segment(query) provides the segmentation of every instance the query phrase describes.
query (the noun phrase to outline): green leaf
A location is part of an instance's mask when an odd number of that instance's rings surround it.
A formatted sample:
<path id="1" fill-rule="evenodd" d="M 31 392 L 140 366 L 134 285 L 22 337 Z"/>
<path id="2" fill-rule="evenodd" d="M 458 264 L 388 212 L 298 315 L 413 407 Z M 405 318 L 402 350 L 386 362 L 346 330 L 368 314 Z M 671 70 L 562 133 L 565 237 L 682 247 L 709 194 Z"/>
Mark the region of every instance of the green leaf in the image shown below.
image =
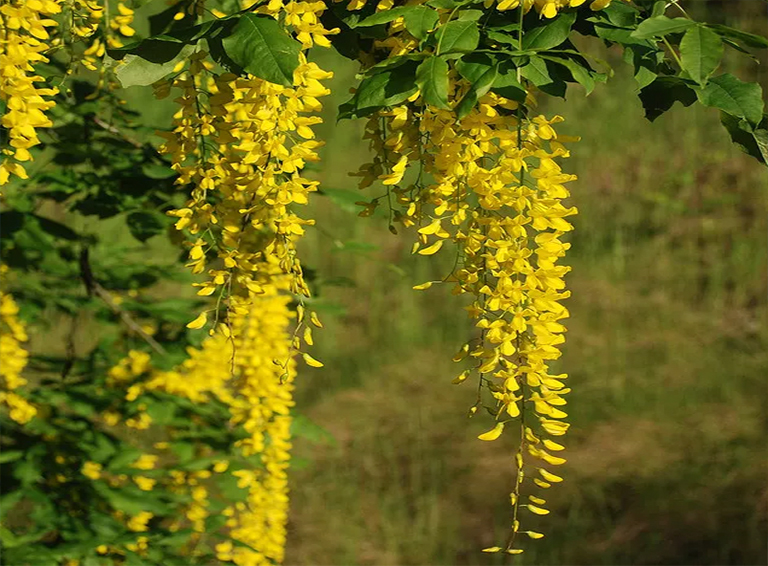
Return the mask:
<path id="1" fill-rule="evenodd" d="M 694 21 L 684 18 L 675 18 L 671 19 L 662 15 L 647 19 L 639 24 L 636 30 L 631 33 L 631 36 L 638 39 L 645 39 L 659 37 L 674 33 L 681 33 L 692 27 L 697 25 Z"/>
<path id="2" fill-rule="evenodd" d="M 551 49 L 560 45 L 568 38 L 571 28 L 576 18 L 576 12 L 570 12 L 561 14 L 543 26 L 537 27 L 527 32 L 523 36 L 522 46 L 524 50 L 544 50 Z"/>
<path id="3" fill-rule="evenodd" d="M 290 431 L 291 437 L 299 437 L 304 438 L 313 443 L 330 444 L 335 444 L 335 440 L 332 434 L 322 427 L 303 415 L 295 415 L 291 423 Z"/>
<path id="4" fill-rule="evenodd" d="M 749 47 L 760 49 L 764 49 L 768 48 L 768 39 L 762 36 L 746 32 L 723 25 L 719 24 L 704 24 L 709 28 L 715 31 L 721 36 L 730 38 L 739 41 Z"/>
<path id="5" fill-rule="evenodd" d="M 527 95 L 525 88 L 520 83 L 517 78 L 517 68 L 509 62 L 502 62 L 498 68 L 498 75 L 491 90 L 506 98 L 522 103 L 525 102 Z"/>
<path id="6" fill-rule="evenodd" d="M 645 115 L 648 120 L 652 121 L 672 107 L 675 102 L 679 102 L 686 106 L 693 104 L 696 100 L 696 94 L 688 83 L 684 79 L 677 77 L 661 76 L 640 91 L 639 96 L 645 110 Z"/>
<path id="7" fill-rule="evenodd" d="M 680 44 L 680 52 L 683 69 L 698 83 L 703 84 L 719 65 L 724 49 L 722 40 L 718 34 L 702 26 L 698 25 L 687 30 Z"/>
<path id="8" fill-rule="evenodd" d="M 462 99 L 455 109 L 456 115 L 460 119 L 466 116 L 474 107 L 480 98 L 488 92 L 492 88 L 498 77 L 498 65 L 493 65 L 473 81 L 472 87 Z"/>
<path id="9" fill-rule="evenodd" d="M 145 210 L 142 210 L 129 213 L 126 218 L 126 223 L 132 236 L 141 242 L 145 242 L 150 238 L 163 232 L 168 222 L 166 217 L 158 212 Z"/>
<path id="10" fill-rule="evenodd" d="M 421 63 L 416 71 L 416 82 L 426 103 L 442 109 L 449 109 L 448 103 L 449 69 L 447 62 L 442 58 L 434 56 Z"/>
<path id="11" fill-rule="evenodd" d="M 0 464 L 3 464 L 17 460 L 23 456 L 24 452 L 20 450 L 3 450 L 0 454 Z"/>
<path id="12" fill-rule="evenodd" d="M 439 28 L 433 36 L 436 47 L 436 54 L 459 53 L 468 53 L 473 51 L 478 47 L 480 37 L 478 25 L 476 21 L 456 20 L 447 23 Z"/>
<path id="13" fill-rule="evenodd" d="M 696 90 L 700 102 L 706 106 L 717 108 L 738 118 L 743 118 L 755 126 L 762 120 L 764 105 L 761 86 L 755 83 L 746 83 L 731 75 L 726 73 L 710 79 L 707 85 Z"/>
<path id="14" fill-rule="evenodd" d="M 115 67 L 115 73 L 123 88 L 127 88 L 133 86 L 148 86 L 170 74 L 177 63 L 187 58 L 194 50 L 194 46 L 190 45 L 180 45 L 181 49 L 178 52 L 176 56 L 164 63 L 157 63 L 149 61 L 139 55 L 129 54 L 123 58 L 123 63 Z"/>
<path id="15" fill-rule="evenodd" d="M 765 127 L 754 128 L 745 120 L 740 120 L 729 114 L 721 111 L 721 122 L 728 132 L 734 144 L 741 150 L 764 164 L 768 165 L 768 115 L 765 115 L 760 125 Z"/>
<path id="16" fill-rule="evenodd" d="M 388 23 L 394 21 L 399 17 L 404 16 L 408 13 L 414 10 L 417 6 L 401 6 L 388 10 L 384 10 L 376 13 L 351 26 L 352 28 L 367 27 Z"/>
<path id="17" fill-rule="evenodd" d="M 528 64 L 522 67 L 521 71 L 523 76 L 536 86 L 541 86 L 554 82 L 547 67 L 545 60 L 536 55 L 531 55 Z"/>
<path id="18" fill-rule="evenodd" d="M 437 11 L 426 6 L 415 6 L 415 7 L 403 16 L 406 29 L 411 35 L 420 40 L 424 40 L 437 24 L 439 19 L 439 15 Z"/>
<path id="19" fill-rule="evenodd" d="M 564 67 L 570 72 L 574 80 L 585 88 L 587 95 L 591 94 L 595 86 L 595 80 L 591 73 L 591 69 L 585 67 L 576 61 L 571 59 L 542 55 L 542 58 L 551 61 Z"/>
<path id="20" fill-rule="evenodd" d="M 361 82 L 353 99 L 339 107 L 339 119 L 364 116 L 380 108 L 400 104 L 419 90 L 415 82 L 415 73 L 419 63 L 415 61 L 408 61 L 395 68 L 385 70 L 372 76 L 366 78 Z"/>
<path id="21" fill-rule="evenodd" d="M 287 86 L 293 85 L 293 71 L 298 67 L 301 45 L 286 33 L 278 21 L 270 17 L 247 13 L 240 18 L 230 35 L 223 39 L 223 46 L 228 56 L 238 65 L 251 74 L 269 82 Z"/>

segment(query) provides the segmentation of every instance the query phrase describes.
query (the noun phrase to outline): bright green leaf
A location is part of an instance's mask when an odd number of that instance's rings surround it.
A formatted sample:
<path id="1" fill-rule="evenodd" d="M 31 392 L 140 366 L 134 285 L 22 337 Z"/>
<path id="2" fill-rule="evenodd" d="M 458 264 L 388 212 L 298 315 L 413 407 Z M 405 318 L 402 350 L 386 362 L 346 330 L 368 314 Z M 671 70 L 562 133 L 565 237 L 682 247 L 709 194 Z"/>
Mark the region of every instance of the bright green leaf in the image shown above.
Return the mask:
<path id="1" fill-rule="evenodd" d="M 437 24 L 439 19 L 439 15 L 437 11 L 426 6 L 415 6 L 413 9 L 404 15 L 404 20 L 407 31 L 416 38 L 420 40 L 425 39 L 430 31 L 432 31 Z"/>
<path id="2" fill-rule="evenodd" d="M 478 47 L 480 35 L 477 22 L 462 20 L 455 20 L 447 23 L 439 28 L 437 32 L 433 36 L 436 42 L 436 54 L 457 53 L 468 53 L 473 51 Z"/>
<path id="3" fill-rule="evenodd" d="M 663 15 L 650 18 L 640 23 L 635 31 L 631 33 L 631 36 L 637 39 L 645 39 L 664 36 L 673 33 L 681 33 L 692 27 L 697 25 L 694 21 L 684 18 L 675 18 L 671 19 Z"/>
<path id="4" fill-rule="evenodd" d="M 700 102 L 706 106 L 717 108 L 733 116 L 745 119 L 755 126 L 762 120 L 764 105 L 762 97 L 762 89 L 758 83 L 746 83 L 731 75 L 726 73 L 710 79 L 707 85 L 696 90 Z"/>
<path id="5" fill-rule="evenodd" d="M 444 109 L 448 109 L 448 92 L 449 80 L 448 76 L 449 68 L 447 62 L 443 59 L 439 57 L 433 56 L 420 64 L 416 72 L 416 83 L 420 90 L 424 101 L 431 105 Z"/>
<path id="6" fill-rule="evenodd" d="M 251 74 L 272 83 L 288 86 L 293 85 L 293 72 L 299 63 L 300 44 L 288 35 L 278 21 L 270 17 L 247 13 L 240 18 L 230 35 L 223 39 L 223 46 L 228 56 L 238 65 Z"/>
<path id="7" fill-rule="evenodd" d="M 524 50 L 544 50 L 551 49 L 560 45 L 568 38 L 571 28 L 576 18 L 576 12 L 563 13 L 545 25 L 533 29 L 527 32 L 523 36 L 522 46 Z"/>
<path id="8" fill-rule="evenodd" d="M 722 40 L 718 34 L 702 26 L 696 26 L 687 30 L 680 44 L 680 54 L 682 62 L 682 67 L 696 82 L 703 84 L 719 65 L 724 49 Z"/>

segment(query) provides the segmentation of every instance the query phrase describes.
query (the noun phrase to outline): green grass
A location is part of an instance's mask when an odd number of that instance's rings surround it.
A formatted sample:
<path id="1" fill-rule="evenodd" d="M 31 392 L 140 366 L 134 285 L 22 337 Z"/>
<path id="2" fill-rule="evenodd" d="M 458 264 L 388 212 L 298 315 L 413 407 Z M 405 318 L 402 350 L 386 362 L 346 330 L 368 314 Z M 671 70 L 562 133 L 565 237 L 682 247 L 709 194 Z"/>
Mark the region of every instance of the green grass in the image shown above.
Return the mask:
<path id="1" fill-rule="evenodd" d="M 570 374 L 571 433 L 567 437 L 569 463 L 562 468 L 567 481 L 548 493 L 552 515 L 527 519 L 527 525 L 548 534 L 544 540 L 528 543 L 520 564 L 756 564 L 765 562 L 767 426 L 765 377 L 768 373 L 768 215 L 768 172 L 732 147 L 713 112 L 677 107 L 653 124 L 644 121 L 631 79 L 623 74 L 586 99 L 575 89 L 566 104 L 548 102 L 541 112 L 566 116 L 561 132 L 583 136 L 564 166 L 578 175 L 571 200 L 580 210 L 572 240 L 568 340 L 558 367 Z M 507 498 L 512 472 L 513 441 L 484 444 L 474 438 L 488 425 L 465 418 L 475 396 L 471 385 L 451 386 L 455 371 L 449 358 L 471 330 L 458 300 L 439 289 L 416 293 L 410 287 L 443 272 L 426 259 L 409 256 L 411 235 L 391 236 L 383 219 L 361 220 L 323 198 L 316 198 L 311 213 L 323 230 L 310 234 L 301 252 L 321 283 L 347 276 L 355 286 L 320 285 L 318 304 L 325 312 L 326 329 L 316 335 L 316 350 L 326 367 L 299 374 L 298 407 L 335 436 L 335 444 L 310 445 L 298 440 L 295 453 L 310 464 L 294 471 L 287 564 L 497 564 L 500 559 L 477 552 L 503 538 L 509 521 Z M 366 157 L 359 123 L 335 125 L 331 114 L 319 137 L 329 140 L 317 176 L 325 187 L 355 190 L 354 179 L 347 177 Z M 342 101 L 355 71 L 346 63 L 327 57 L 337 74 L 332 87 Z M 368 242 L 378 249 L 364 253 L 339 250 L 334 241 Z"/>

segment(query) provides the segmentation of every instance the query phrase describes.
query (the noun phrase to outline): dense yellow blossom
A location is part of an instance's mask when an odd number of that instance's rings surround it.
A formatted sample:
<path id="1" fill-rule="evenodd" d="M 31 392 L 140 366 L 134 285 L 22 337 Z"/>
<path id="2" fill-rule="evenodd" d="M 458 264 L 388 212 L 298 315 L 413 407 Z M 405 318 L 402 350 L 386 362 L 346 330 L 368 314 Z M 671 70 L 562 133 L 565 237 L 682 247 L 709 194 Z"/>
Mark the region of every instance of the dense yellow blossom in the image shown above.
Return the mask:
<path id="1" fill-rule="evenodd" d="M 18 318 L 19 308 L 11 295 L 4 291 L 5 282 L 8 270 L 7 266 L 0 264 L 0 379 L 2 386 L 0 393 L 0 403 L 8 408 L 10 418 L 21 424 L 25 424 L 37 415 L 37 409 L 16 391 L 23 387 L 28 382 L 21 375 L 27 363 L 29 355 L 21 344 L 29 339 L 24 325 Z"/>
<path id="2" fill-rule="evenodd" d="M 553 466 L 566 461 L 549 453 L 565 448 L 543 436 L 560 436 L 567 430 L 564 395 L 569 391 L 564 384 L 565 375 L 551 375 L 548 365 L 559 357 L 568 310 L 559 303 L 569 296 L 563 278 L 570 268 L 557 264 L 571 246 L 561 238 L 573 228 L 567 219 L 577 211 L 561 202 L 570 196 L 565 184 L 577 178 L 562 171 L 558 161 L 570 155 L 564 144 L 574 140 L 558 134 L 553 127 L 563 118 L 526 115 L 519 103 L 488 92 L 465 118 L 457 119 L 454 112 L 425 105 L 418 96 L 402 106 L 380 112 L 369 120 L 366 136 L 370 140 L 376 157 L 359 171 L 362 187 L 381 179 L 394 206 L 390 217 L 404 226 L 416 228 L 417 240 L 412 251 L 426 256 L 450 252 L 455 268 L 441 281 L 430 281 L 415 287 L 423 290 L 437 283 L 452 284 L 452 294 L 472 297 L 466 308 L 479 333 L 462 346 L 454 361 L 471 364 L 470 370 L 463 370 L 453 383 L 464 383 L 473 372 L 478 378 L 478 400 L 471 413 L 483 406 L 496 417 L 494 426 L 478 438 L 493 442 L 511 429 L 517 431 L 521 443 L 515 459 L 517 472 L 513 485 L 513 532 L 504 551 L 519 550 L 512 547 L 518 528 L 518 510 L 525 508 L 538 515 L 548 511 L 540 506 L 519 502 L 526 457 L 531 456 Z M 468 85 L 452 76 L 450 88 L 451 99 L 460 101 Z M 416 181 L 407 182 L 409 167 L 417 168 Z M 526 105 L 533 107 L 534 99 L 530 94 Z M 549 487 L 540 479 L 536 487 Z"/>
<path id="3" fill-rule="evenodd" d="M 51 127 L 52 123 L 45 113 L 56 104 L 50 98 L 59 92 L 56 88 L 43 88 L 35 85 L 45 80 L 35 73 L 34 64 L 48 62 L 45 52 L 49 49 L 51 36 L 47 28 L 56 27 L 56 22 L 48 16 L 61 12 L 61 0 L 8 0 L 0 6 L 0 99 L 6 104 L 6 111 L 0 123 L 5 130 L 2 151 L 4 156 L 0 165 L 0 187 L 8 182 L 11 174 L 23 179 L 29 178 L 23 164 L 32 160 L 31 148 L 40 144 L 37 129 Z"/>

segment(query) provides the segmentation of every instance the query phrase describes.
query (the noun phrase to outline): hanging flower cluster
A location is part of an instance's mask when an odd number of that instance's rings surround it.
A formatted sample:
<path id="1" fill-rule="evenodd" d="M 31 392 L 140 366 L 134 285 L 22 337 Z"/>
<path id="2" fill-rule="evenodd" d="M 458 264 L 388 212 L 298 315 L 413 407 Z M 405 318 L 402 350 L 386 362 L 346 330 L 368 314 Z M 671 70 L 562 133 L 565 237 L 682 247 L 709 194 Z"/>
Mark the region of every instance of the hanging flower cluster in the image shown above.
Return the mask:
<path id="1" fill-rule="evenodd" d="M 257 457 L 259 463 L 252 468 L 230 471 L 237 478 L 239 487 L 247 489 L 247 500 L 235 502 L 224 510 L 230 539 L 215 547 L 219 558 L 239 565 L 268 564 L 283 561 L 288 507 L 288 486 L 287 471 L 290 461 L 292 396 L 295 365 L 292 355 L 294 336 L 290 329 L 296 315 L 289 309 L 288 276 L 281 274 L 276 258 L 270 265 L 261 266 L 260 274 L 271 274 L 273 283 L 262 282 L 262 292 L 247 299 L 236 297 L 229 326 L 223 325 L 197 349 L 189 348 L 189 359 L 171 371 L 152 370 L 146 353 L 132 351 L 109 372 L 112 386 L 123 386 L 132 381 L 126 389 L 126 399 L 134 400 L 147 391 L 162 391 L 203 403 L 216 399 L 230 406 L 231 426 L 242 428 L 248 435 L 235 444 L 235 453 L 251 462 Z M 188 492 L 192 500 L 184 515 L 196 532 L 203 533 L 209 505 L 208 490 L 202 481 L 214 473 L 226 473 L 229 468 L 228 462 L 223 460 L 214 464 L 211 470 L 191 474 L 175 471 L 161 481 L 167 489 Z M 157 460 L 156 456 L 146 455 L 133 466 L 139 469 L 151 469 Z M 141 489 L 154 489 L 155 481 L 139 477 L 133 479 Z M 91 477 L 101 475 L 101 470 L 90 466 L 82 472 Z M 147 379 L 135 379 L 146 373 Z M 162 442 L 156 448 L 168 448 Z"/>
<path id="2" fill-rule="evenodd" d="M 172 157 L 179 184 L 192 186 L 191 198 L 185 207 L 171 212 L 178 220 L 176 227 L 192 234 L 189 265 L 194 273 L 207 273 L 208 281 L 198 284 L 200 296 L 218 295 L 219 300 L 262 293 L 260 266 L 276 263 L 279 273 L 288 275 L 288 291 L 300 297 L 309 297 L 309 292 L 296 251 L 296 242 L 313 221 L 300 218 L 294 206 L 307 204 L 309 194 L 317 190 L 317 183 L 301 176 L 305 163 L 319 160 L 317 150 L 320 146 L 311 127 L 323 121 L 316 115 L 322 108 L 319 99 L 331 92 L 320 82 L 331 78 L 332 74 L 307 61 L 305 54 L 300 53 L 300 63 L 293 73 L 293 86 L 285 87 L 248 75 L 240 77 L 230 73 L 216 74 L 204 51 L 191 55 L 189 67 L 170 82 L 162 81 L 154 86 L 159 97 L 167 96 L 173 86 L 181 90 L 173 131 L 161 134 L 166 140 L 160 150 Z M 258 11 L 281 19 L 292 28 L 305 50 L 315 45 L 328 46 L 327 36 L 331 33 L 318 20 L 325 8 L 325 3 L 288 2 L 261 6 Z M 204 312 L 188 326 L 198 329 L 207 323 L 208 313 Z M 234 302 L 226 304 L 231 312 Z"/>
<path id="3" fill-rule="evenodd" d="M 40 143 L 36 129 L 53 126 L 45 112 L 55 106 L 55 102 L 49 99 L 59 91 L 55 88 L 41 88 L 35 84 L 45 80 L 35 73 L 34 64 L 49 61 L 44 53 L 49 49 L 51 36 L 48 29 L 57 25 L 49 16 L 61 12 L 61 0 L 9 0 L 0 5 L 0 99 L 5 103 L 6 111 L 0 123 L 5 130 L 2 134 L 2 152 L 4 156 L 0 165 L 0 186 L 8 184 L 11 174 L 23 179 L 29 178 L 23 164 L 32 160 L 30 149 Z"/>
<path id="4" fill-rule="evenodd" d="M 531 493 L 525 501 L 521 497 L 527 455 L 549 465 L 560 465 L 566 460 L 551 453 L 565 448 L 549 438 L 564 435 L 569 425 L 564 422 L 565 375 L 553 375 L 547 366 L 560 356 L 559 345 L 564 342 L 562 319 L 569 317 L 567 309 L 559 302 L 568 297 L 563 278 L 570 268 L 557 264 L 571 246 L 561 239 L 573 226 L 565 219 L 577 210 L 561 204 L 570 194 L 564 185 L 577 177 L 563 172 L 557 161 L 570 155 L 564 144 L 575 139 L 557 134 L 553 126 L 563 118 L 529 117 L 522 104 L 490 92 L 480 98 L 478 106 L 460 120 L 452 110 L 442 110 L 423 103 L 417 93 L 408 103 L 377 114 L 369 120 L 366 133 L 376 156 L 355 175 L 362 177 L 361 188 L 380 180 L 387 192 L 367 204 L 361 215 L 369 215 L 381 200 L 389 204 L 391 221 L 418 229 L 413 252 L 427 256 L 449 249 L 455 266 L 445 279 L 415 286 L 423 290 L 437 283 L 452 283 L 454 295 L 468 295 L 472 300 L 467 309 L 480 334 L 462 346 L 454 361 L 471 361 L 471 367 L 461 372 L 453 383 L 462 383 L 474 375 L 478 380 L 478 398 L 470 414 L 483 407 L 495 417 L 496 425 L 478 438 L 488 441 L 498 438 L 511 423 L 518 425 L 520 444 L 516 458 L 516 474 L 511 495 L 514 527 L 505 547 L 491 547 L 488 552 L 521 553 L 514 545 L 518 532 L 540 539 L 541 533 L 520 530 L 518 513 L 523 507 L 536 514 L 547 514 L 543 499 Z M 449 90 L 450 99 L 461 100 L 470 85 L 453 74 Z M 545 489 L 560 478 L 542 467 L 531 483 Z M 417 169 L 411 182 L 404 181 L 410 165 Z M 532 94 L 528 93 L 527 109 L 536 105 Z"/>
<path id="5" fill-rule="evenodd" d="M 3 291 L 8 269 L 6 265 L 0 265 L 0 360 L 0 378 L 2 385 L 0 392 L 0 403 L 8 408 L 10 418 L 21 424 L 29 422 L 37 413 L 37 409 L 16 391 L 28 383 L 21 375 L 27 363 L 29 355 L 22 345 L 28 338 L 24 324 L 18 318 L 19 308 L 11 295 Z"/>

